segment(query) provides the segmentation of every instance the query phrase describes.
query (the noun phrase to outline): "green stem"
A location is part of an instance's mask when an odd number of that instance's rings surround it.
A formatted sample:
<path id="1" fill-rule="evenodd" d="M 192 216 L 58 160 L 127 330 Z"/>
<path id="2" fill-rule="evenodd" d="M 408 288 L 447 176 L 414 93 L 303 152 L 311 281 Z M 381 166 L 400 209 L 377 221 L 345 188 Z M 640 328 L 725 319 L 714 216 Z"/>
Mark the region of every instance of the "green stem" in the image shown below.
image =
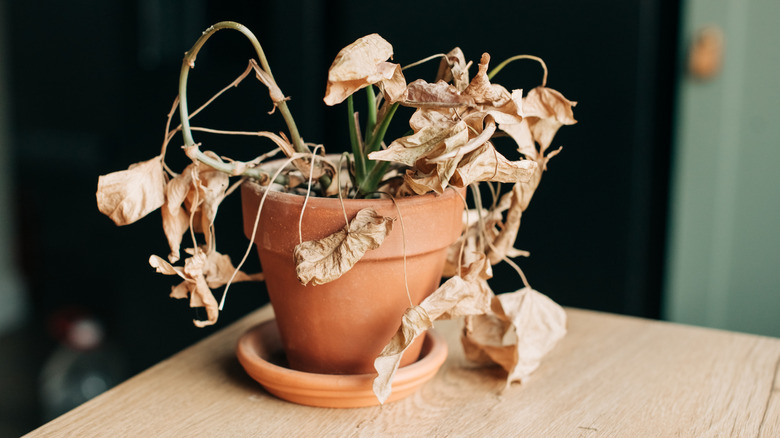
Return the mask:
<path id="1" fill-rule="evenodd" d="M 358 188 L 359 194 L 366 194 L 374 192 L 378 189 L 378 186 L 385 174 L 390 163 L 387 161 L 373 162 L 374 164 L 372 168 Z"/>
<path id="2" fill-rule="evenodd" d="M 368 85 L 366 89 L 368 109 L 367 110 L 367 116 L 365 132 L 365 143 L 368 144 L 372 139 L 372 135 L 376 125 L 377 110 L 376 105 L 376 96 L 372 85 Z"/>
<path id="3" fill-rule="evenodd" d="M 366 172 L 365 163 L 365 156 L 360 146 L 359 140 L 357 135 L 356 122 L 354 115 L 354 107 L 353 96 L 349 95 L 347 99 L 348 124 L 351 148 L 353 153 L 355 164 L 355 176 L 357 181 L 362 182 Z"/>
<path id="4" fill-rule="evenodd" d="M 367 144 L 365 152 L 366 156 L 372 152 L 379 150 L 380 147 L 390 123 L 391 120 L 399 105 L 396 101 L 389 109 L 385 115 L 376 131 L 378 131 L 372 137 L 371 143 Z"/>
<path id="5" fill-rule="evenodd" d="M 507 59 L 502 62 L 488 73 L 488 78 L 491 79 L 505 67 L 510 63 L 517 60 L 528 59 L 536 61 L 542 66 L 544 72 L 542 82 L 542 86 L 545 87 L 547 82 L 548 71 L 545 62 L 541 58 L 531 55 L 517 55 Z"/>
<path id="6" fill-rule="evenodd" d="M 222 29 L 232 29 L 240 32 L 250 40 L 257 54 L 262 68 L 274 82 L 273 76 L 261 45 L 252 32 L 247 28 L 239 23 L 228 21 L 222 21 L 208 28 L 200 37 L 189 51 L 185 53 L 179 79 L 179 110 L 185 147 L 195 147 L 195 154 L 198 160 L 218 169 L 232 173 L 232 165 L 225 163 L 220 163 L 204 155 L 197 147 L 191 131 L 187 101 L 187 85 L 189 70 L 194 67 L 194 63 L 198 53 L 207 40 L 215 33 Z M 297 152 L 310 153 L 309 148 L 304 144 L 290 111 L 285 101 L 275 103 L 286 123 L 292 140 L 293 146 Z M 231 170 L 225 170 L 228 166 Z M 248 174 L 253 172 L 245 172 Z"/>

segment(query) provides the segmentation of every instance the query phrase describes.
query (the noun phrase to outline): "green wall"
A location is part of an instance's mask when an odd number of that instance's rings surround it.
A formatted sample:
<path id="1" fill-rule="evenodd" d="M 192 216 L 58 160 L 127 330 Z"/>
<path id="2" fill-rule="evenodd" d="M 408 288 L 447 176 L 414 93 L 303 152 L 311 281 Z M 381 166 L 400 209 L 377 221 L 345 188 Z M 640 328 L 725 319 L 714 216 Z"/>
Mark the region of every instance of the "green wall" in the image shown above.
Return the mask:
<path id="1" fill-rule="evenodd" d="M 780 173 L 780 2 L 775 0 L 688 0 L 682 12 L 682 44 L 686 49 L 696 31 L 707 25 L 714 25 L 723 30 L 725 45 L 724 63 L 721 73 L 709 81 L 697 80 L 681 71 L 676 119 L 677 123 L 672 166 L 669 250 L 665 286 L 664 317 L 674 321 L 780 337 Z"/>

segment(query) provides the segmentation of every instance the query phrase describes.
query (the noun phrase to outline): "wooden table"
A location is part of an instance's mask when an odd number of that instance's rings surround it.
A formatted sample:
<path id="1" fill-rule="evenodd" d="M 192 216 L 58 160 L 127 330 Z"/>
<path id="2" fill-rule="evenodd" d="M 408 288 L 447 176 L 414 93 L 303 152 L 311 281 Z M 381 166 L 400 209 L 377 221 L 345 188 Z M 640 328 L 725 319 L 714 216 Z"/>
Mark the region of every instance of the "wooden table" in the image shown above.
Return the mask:
<path id="1" fill-rule="evenodd" d="M 234 355 L 235 340 L 248 328 L 272 315 L 266 307 L 32 432 L 29 436 L 237 437 L 242 436 L 369 436 L 380 435 L 436 437 L 453 436 L 586 437 L 590 436 L 661 437 L 698 437 L 719 436 L 780 437 L 780 340 L 568 308 L 569 332 L 526 383 L 505 388 L 502 373 L 496 368 L 478 369 L 465 360 L 458 340 L 459 323 L 448 321 L 435 323 L 448 339 L 451 354 L 437 376 L 412 397 L 380 407 L 341 410 L 304 407 L 275 399 L 244 374 Z"/>

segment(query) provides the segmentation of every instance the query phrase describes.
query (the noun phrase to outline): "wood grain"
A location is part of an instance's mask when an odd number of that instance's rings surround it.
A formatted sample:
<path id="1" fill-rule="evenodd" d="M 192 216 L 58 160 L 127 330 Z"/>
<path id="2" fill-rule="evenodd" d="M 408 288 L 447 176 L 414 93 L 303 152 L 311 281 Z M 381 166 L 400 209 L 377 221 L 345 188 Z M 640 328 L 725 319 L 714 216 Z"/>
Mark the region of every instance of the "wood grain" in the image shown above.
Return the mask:
<path id="1" fill-rule="evenodd" d="M 434 380 L 408 399 L 378 407 L 340 410 L 303 407 L 275 399 L 244 374 L 233 354 L 235 343 L 242 332 L 273 314 L 266 307 L 34 431 L 28 436 L 211 436 L 427 436 L 556 436 L 577 437 L 606 436 L 741 436 L 780 437 L 780 339 L 734 333 L 567 308 L 570 331 L 528 382 L 505 388 L 502 372 L 496 368 L 477 368 L 465 360 L 459 342 L 459 323 L 450 321 L 436 323 L 436 327 L 448 337 L 450 356 Z"/>

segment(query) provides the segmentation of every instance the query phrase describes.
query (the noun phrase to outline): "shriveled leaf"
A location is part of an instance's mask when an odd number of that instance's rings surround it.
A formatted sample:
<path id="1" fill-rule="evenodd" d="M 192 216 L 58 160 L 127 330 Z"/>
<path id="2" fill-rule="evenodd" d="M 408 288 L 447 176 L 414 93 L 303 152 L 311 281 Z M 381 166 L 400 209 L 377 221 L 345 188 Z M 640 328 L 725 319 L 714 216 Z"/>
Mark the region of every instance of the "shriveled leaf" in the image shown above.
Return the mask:
<path id="1" fill-rule="evenodd" d="M 444 282 L 441 286 L 417 306 L 407 309 L 402 319 L 401 325 L 393 337 L 374 362 L 378 375 L 373 382 L 373 390 L 381 404 L 391 395 L 393 378 L 400 364 L 403 354 L 413 341 L 432 326 L 432 321 L 440 319 L 449 319 L 469 315 L 480 315 L 489 311 L 492 293 L 487 283 L 489 266 L 485 262 L 485 258 L 482 256 L 465 269 L 463 276 L 453 277 Z"/>
<path id="2" fill-rule="evenodd" d="M 463 92 L 464 94 L 472 97 L 476 103 L 482 104 L 486 104 L 498 107 L 504 105 L 511 100 L 511 95 L 505 88 L 499 85 L 490 83 L 487 73 L 490 57 L 489 53 L 484 53 L 481 58 L 477 73 Z"/>
<path id="3" fill-rule="evenodd" d="M 229 256 L 213 251 L 207 255 L 207 261 L 203 272 L 205 280 L 211 289 L 223 286 L 229 282 L 233 278 L 232 282 L 259 281 L 263 281 L 265 276 L 261 273 L 249 274 L 239 270 L 234 277 L 233 276 L 236 269 L 233 265 Z"/>
<path id="4" fill-rule="evenodd" d="M 396 64 L 390 64 L 395 66 L 391 76 L 382 80 L 378 84 L 386 100 L 390 103 L 394 103 L 402 99 L 405 95 L 407 86 L 405 77 L 404 77 L 401 66 Z"/>
<path id="5" fill-rule="evenodd" d="M 155 255 L 150 256 L 149 263 L 159 273 L 166 275 L 178 275 L 185 280 L 172 288 L 170 296 L 177 299 L 190 298 L 190 307 L 204 307 L 207 313 L 207 320 L 203 321 L 197 320 L 192 321 L 197 327 L 204 327 L 216 323 L 219 312 L 218 303 L 210 289 L 226 285 L 235 270 L 228 256 L 220 254 L 216 251 L 206 252 L 201 248 L 186 250 L 191 256 L 186 259 L 183 267 L 174 266 L 163 259 Z M 234 281 L 259 281 L 263 279 L 262 274 L 248 275 L 241 271 L 237 271 Z"/>
<path id="6" fill-rule="evenodd" d="M 511 183 L 529 182 L 537 167 L 537 163 L 529 160 L 510 161 L 500 154 L 490 142 L 486 142 L 478 149 L 470 153 L 461 160 L 453 176 L 450 180 L 451 184 L 457 187 L 464 187 L 475 182 L 488 181 Z"/>
<path id="7" fill-rule="evenodd" d="M 327 105 L 334 105 L 344 101 L 347 97 L 360 89 L 372 84 L 388 81 L 388 87 L 392 93 L 397 93 L 399 82 L 403 77 L 397 65 L 386 61 L 392 57 L 393 51 L 392 46 L 378 34 L 372 34 L 360 38 L 340 51 L 334 60 L 329 70 L 326 91 L 324 100 Z"/>
<path id="8" fill-rule="evenodd" d="M 183 172 L 172 179 L 166 187 L 166 199 L 162 214 L 163 228 L 171 250 L 168 259 L 174 264 L 179 258 L 182 238 L 192 222 L 195 232 L 204 233 L 207 245 L 213 245 L 213 235 L 212 228 L 219 206 L 226 196 L 226 191 L 229 185 L 229 175 L 200 162 L 188 165 Z M 212 152 L 208 151 L 204 153 L 216 160 L 222 160 Z"/>
<path id="9" fill-rule="evenodd" d="M 539 365 L 542 359 L 566 333 L 566 313 L 560 306 L 542 294 L 530 288 L 524 288 L 512 293 L 501 294 L 494 298 L 492 313 L 485 315 L 467 317 L 462 343 L 468 359 L 480 361 L 487 359 L 499 365 L 507 371 L 507 384 L 526 379 Z"/>
<path id="10" fill-rule="evenodd" d="M 461 49 L 456 47 L 447 54 L 441 61 L 436 78 L 437 81 L 441 80 L 445 82 L 452 82 L 455 87 L 458 91 L 462 91 L 469 85 L 468 70 L 468 65 L 466 62 L 465 57 Z"/>
<path id="11" fill-rule="evenodd" d="M 185 279 L 185 277 L 181 268 L 176 268 L 166 261 L 158 256 L 152 255 L 149 259 L 149 264 L 159 273 L 166 275 L 178 275 Z"/>
<path id="12" fill-rule="evenodd" d="M 530 91 L 524 99 L 522 108 L 523 114 L 528 120 L 528 125 L 534 139 L 540 146 L 542 155 L 550 145 L 559 128 L 564 125 L 571 125 L 576 123 L 572 109 L 577 103 L 566 99 L 559 91 L 544 87 L 536 87 Z"/>
<path id="13" fill-rule="evenodd" d="M 430 157 L 436 151 L 436 155 L 460 147 L 468 140 L 467 126 L 462 122 L 458 121 L 447 125 L 434 125 L 427 127 L 411 135 L 397 139 L 390 144 L 387 149 L 370 153 L 369 158 L 373 160 L 398 162 L 410 166 L 416 166 L 421 159 Z M 448 144 L 444 143 L 449 140 Z"/>
<path id="14" fill-rule="evenodd" d="M 111 173 L 99 177 L 96 197 L 99 211 L 112 219 L 116 225 L 125 225 L 133 223 L 163 205 L 165 198 L 165 190 L 166 178 L 163 168 L 161 156 L 132 165 L 128 169 Z"/>
<path id="15" fill-rule="evenodd" d="M 429 83 L 421 79 L 417 79 L 408 85 L 405 98 L 400 102 L 402 105 L 420 108 L 450 108 L 466 106 L 475 106 L 475 101 L 473 96 L 463 94 L 454 86 L 443 81 L 439 81 L 434 83 Z"/>
<path id="16" fill-rule="evenodd" d="M 463 316 L 484 314 L 490 310 L 490 305 L 493 294 L 487 282 L 492 275 L 484 255 L 479 255 L 477 259 L 468 266 L 463 268 L 460 276 L 450 278 L 420 304 L 428 313 L 432 320 L 441 320 L 452 319 Z"/>
<path id="17" fill-rule="evenodd" d="M 403 354 L 415 339 L 432 326 L 432 321 L 425 309 L 420 306 L 415 306 L 408 309 L 403 316 L 401 325 L 399 329 L 374 362 L 374 366 L 378 373 L 373 383 L 373 390 L 380 403 L 384 403 L 391 394 L 391 385 L 393 377 L 399 366 Z"/>
<path id="18" fill-rule="evenodd" d="M 342 229 L 331 235 L 319 240 L 303 242 L 295 247 L 294 254 L 296 265 L 296 273 L 299 281 L 303 284 L 320 285 L 334 280 L 348 271 L 362 258 L 366 251 L 379 247 L 392 228 L 393 219 L 381 216 L 373 208 L 366 208 L 359 211 L 353 220 Z"/>

